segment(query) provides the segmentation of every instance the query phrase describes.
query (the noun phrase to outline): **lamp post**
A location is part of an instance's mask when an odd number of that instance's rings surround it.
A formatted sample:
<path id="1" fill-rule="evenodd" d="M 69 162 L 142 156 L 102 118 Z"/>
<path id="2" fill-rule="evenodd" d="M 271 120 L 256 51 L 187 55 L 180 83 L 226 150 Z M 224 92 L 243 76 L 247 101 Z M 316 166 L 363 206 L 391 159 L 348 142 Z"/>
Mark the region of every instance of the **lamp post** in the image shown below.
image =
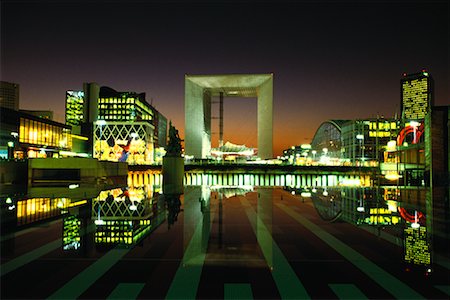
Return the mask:
<path id="1" fill-rule="evenodd" d="M 102 129 L 103 125 L 106 125 L 106 121 L 104 120 L 99 120 L 95 122 L 97 123 L 96 124 L 100 127 L 100 140 L 99 153 L 100 151 L 99 156 L 99 160 L 101 160 L 102 150 Z"/>
<path id="2" fill-rule="evenodd" d="M 363 145 L 364 136 L 363 134 L 359 134 L 355 137 L 359 140 L 361 155 L 361 163 L 360 163 L 361 165 L 364 159 L 364 149 L 362 143 Z"/>
<path id="3" fill-rule="evenodd" d="M 316 150 L 312 150 L 313 157 L 313 161 L 315 161 L 315 156 L 317 152 Z"/>
<path id="4" fill-rule="evenodd" d="M 416 135 L 417 127 L 421 124 L 415 121 L 411 121 L 410 124 L 411 127 L 412 125 L 414 132 L 413 130 L 414 134 L 414 137 L 412 143 L 415 144 L 417 143 L 416 139 Z"/>

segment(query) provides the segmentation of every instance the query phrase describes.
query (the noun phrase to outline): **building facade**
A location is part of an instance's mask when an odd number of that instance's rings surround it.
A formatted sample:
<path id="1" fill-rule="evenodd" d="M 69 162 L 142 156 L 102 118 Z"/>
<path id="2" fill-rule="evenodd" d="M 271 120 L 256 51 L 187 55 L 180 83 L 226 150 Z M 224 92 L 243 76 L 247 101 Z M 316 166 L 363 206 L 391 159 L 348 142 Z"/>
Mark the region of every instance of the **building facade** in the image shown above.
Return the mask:
<path id="1" fill-rule="evenodd" d="M 348 163 L 366 165 L 372 165 L 376 164 L 383 159 L 383 153 L 388 142 L 396 139 L 399 127 L 398 123 L 395 119 L 371 118 L 373 119 L 355 120 L 349 121 L 342 125 L 341 132 L 341 157 L 344 163 Z"/>
<path id="2" fill-rule="evenodd" d="M 146 143 L 152 143 L 151 149 L 159 149 L 160 146 L 159 141 L 163 142 L 163 147 L 165 147 L 167 138 L 167 119 L 161 114 L 151 105 L 145 100 L 145 93 L 125 92 L 120 92 L 105 86 L 100 87 L 97 83 L 84 83 L 83 87 L 83 91 L 67 91 L 66 96 L 66 123 L 72 125 L 76 133 L 80 133 L 90 138 L 89 142 L 91 145 L 93 156 L 102 159 L 111 159 L 110 157 L 106 158 L 105 153 L 99 154 L 96 148 L 100 138 L 96 128 L 103 125 L 107 131 L 108 126 L 103 124 L 114 124 L 121 127 L 146 122 L 149 126 L 152 136 L 144 139 Z M 128 131 L 115 132 L 117 140 L 124 140 L 123 134 Z M 154 160 L 148 158 L 133 160 L 134 164 L 138 161 L 145 163 L 153 162 Z M 109 144 L 116 144 L 110 141 L 115 136 L 111 134 Z M 147 144 L 146 149 L 150 149 Z"/>
<path id="3" fill-rule="evenodd" d="M 18 159 L 31 158 L 60 157 L 60 151 L 70 151 L 72 147 L 72 143 L 71 126 L 63 124 L 50 120 L 5 108 L 1 108 L 1 127 L 0 149 L 1 157 L 11 159 L 15 158 Z"/>
<path id="4" fill-rule="evenodd" d="M 19 84 L 2 81 L 0 81 L 0 107 L 8 108 L 14 110 L 19 110 L 19 94 L 20 88 Z"/>
<path id="5" fill-rule="evenodd" d="M 424 70 L 421 72 L 408 75 L 405 72 L 401 81 L 401 119 L 405 121 L 419 121 L 424 120 L 427 113 L 434 104 L 434 95 L 433 97 L 434 82 L 429 73 Z"/>

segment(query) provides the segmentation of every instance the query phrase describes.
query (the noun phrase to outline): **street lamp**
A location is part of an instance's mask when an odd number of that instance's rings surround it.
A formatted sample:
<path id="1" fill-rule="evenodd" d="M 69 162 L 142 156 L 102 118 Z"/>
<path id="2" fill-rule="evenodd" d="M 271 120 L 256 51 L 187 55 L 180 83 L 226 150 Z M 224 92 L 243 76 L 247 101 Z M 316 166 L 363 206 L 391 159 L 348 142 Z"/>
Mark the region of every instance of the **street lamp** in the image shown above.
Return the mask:
<path id="1" fill-rule="evenodd" d="M 410 124 L 411 127 L 412 125 L 414 132 L 413 130 L 414 134 L 414 138 L 412 142 L 414 144 L 418 143 L 417 142 L 416 139 L 416 135 L 417 127 L 421 124 L 415 121 L 411 121 Z"/>
<path id="2" fill-rule="evenodd" d="M 317 152 L 316 150 L 312 150 L 313 157 L 313 161 L 315 161 L 315 156 Z"/>
<path id="3" fill-rule="evenodd" d="M 102 150 L 102 127 L 107 124 L 105 120 L 97 120 L 96 123 L 100 128 L 100 142 L 99 153 L 100 151 L 99 156 L 99 160 L 101 160 Z"/>
<path id="4" fill-rule="evenodd" d="M 416 210 L 415 213 L 415 219 L 414 223 L 411 224 L 411 227 L 414 228 L 415 228 L 415 229 L 420 227 L 420 224 L 418 223 L 417 212 Z"/>
<path id="5" fill-rule="evenodd" d="M 362 134 L 358 134 L 356 137 L 359 141 L 361 153 L 361 165 L 364 159 L 364 149 L 362 144 L 364 139 L 364 135 Z"/>

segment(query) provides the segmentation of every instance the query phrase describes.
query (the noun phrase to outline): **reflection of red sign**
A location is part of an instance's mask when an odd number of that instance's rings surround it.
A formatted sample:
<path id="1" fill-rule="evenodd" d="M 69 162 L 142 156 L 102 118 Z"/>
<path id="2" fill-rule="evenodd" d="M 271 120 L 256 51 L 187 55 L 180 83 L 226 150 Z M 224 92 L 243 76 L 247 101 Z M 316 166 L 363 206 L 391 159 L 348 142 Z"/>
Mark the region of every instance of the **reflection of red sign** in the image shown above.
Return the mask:
<path id="1" fill-rule="evenodd" d="M 415 217 L 415 215 L 412 215 L 407 212 L 405 208 L 401 207 L 398 207 L 399 214 L 400 214 L 402 218 L 411 223 L 415 223 L 416 222 Z M 424 223 L 425 221 L 425 215 L 421 212 L 417 211 L 417 223 Z"/>
<path id="2" fill-rule="evenodd" d="M 419 142 L 422 135 L 424 131 L 424 127 L 422 123 L 419 127 L 415 126 L 408 126 L 402 129 L 397 138 L 397 145 L 401 146 L 403 143 L 405 139 L 408 134 L 413 134 L 412 143 L 412 144 L 416 144 Z"/>

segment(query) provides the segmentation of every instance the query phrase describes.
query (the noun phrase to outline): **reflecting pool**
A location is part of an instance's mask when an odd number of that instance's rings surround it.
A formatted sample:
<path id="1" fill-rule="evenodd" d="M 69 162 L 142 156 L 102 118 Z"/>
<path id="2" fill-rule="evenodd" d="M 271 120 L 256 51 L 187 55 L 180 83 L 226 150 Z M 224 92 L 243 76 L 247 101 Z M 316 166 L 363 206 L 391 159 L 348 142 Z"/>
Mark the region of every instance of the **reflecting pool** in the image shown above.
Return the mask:
<path id="1" fill-rule="evenodd" d="M 208 185 L 186 185 L 183 195 L 164 195 L 153 179 L 130 179 L 129 186 L 110 190 L 90 191 L 79 190 L 57 195 L 50 189 L 41 189 L 38 193 L 12 194 L 2 199 L 1 274 L 1 298 L 100 299 L 112 298 L 129 299 L 191 299 L 198 298 L 261 299 L 388 299 L 448 299 L 450 295 L 450 263 L 446 230 L 428 202 L 427 190 L 411 189 L 338 186 L 338 178 L 325 179 L 305 178 L 296 179 L 283 177 L 273 179 L 238 177 L 211 179 Z M 191 184 L 210 179 L 197 177 L 187 178 Z M 269 184 L 255 186 L 256 181 Z M 324 187 L 323 182 L 333 183 Z"/>

